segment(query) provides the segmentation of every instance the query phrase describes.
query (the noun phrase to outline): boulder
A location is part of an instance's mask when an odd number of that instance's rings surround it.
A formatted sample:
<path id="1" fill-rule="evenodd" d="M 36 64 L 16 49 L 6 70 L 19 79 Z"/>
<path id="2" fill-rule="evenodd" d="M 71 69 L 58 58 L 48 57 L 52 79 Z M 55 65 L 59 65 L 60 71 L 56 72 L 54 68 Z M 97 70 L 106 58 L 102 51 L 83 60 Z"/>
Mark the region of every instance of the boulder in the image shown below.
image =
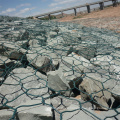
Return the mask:
<path id="1" fill-rule="evenodd" d="M 47 41 L 47 45 L 50 46 L 55 46 L 53 47 L 60 45 L 62 45 L 64 41 L 64 39 L 60 36 L 56 36 L 58 37 L 52 38 L 48 37 Z"/>
<path id="2" fill-rule="evenodd" d="M 90 109 L 89 112 L 88 112 L 84 110 L 78 110 L 80 109 L 77 105 L 71 104 L 67 109 L 66 111 L 70 111 L 68 112 L 63 113 L 63 119 L 68 120 L 66 119 L 70 120 L 68 119 L 73 120 L 81 120 L 79 119 L 84 120 L 95 120 L 96 118 L 96 117 L 90 113 Z"/>
<path id="3" fill-rule="evenodd" d="M 63 83 L 63 82 L 68 84 L 69 85 L 71 89 L 77 89 L 79 84 L 82 82 L 82 75 L 84 74 L 84 70 L 85 70 L 90 67 L 93 66 L 89 61 L 81 56 L 76 55 L 78 54 L 73 53 L 65 57 L 62 58 L 64 59 L 62 59 L 58 70 L 52 72 L 48 72 L 48 74 L 47 74 L 49 79 L 48 80 L 48 85 L 50 85 L 50 88 L 54 88 L 56 92 L 57 91 L 59 90 L 57 89 L 62 90 L 67 90 L 68 88 L 69 87 L 64 87 L 65 86 L 67 85 L 62 85 Z M 53 82 L 56 82 L 56 85 L 59 85 L 57 86 L 54 86 L 55 83 Z M 61 82 L 61 85 L 57 83 Z M 63 86 L 64 88 L 60 87 L 61 86 Z"/>
<path id="4" fill-rule="evenodd" d="M 17 25 L 23 25 L 23 22 L 21 21 L 14 21 L 14 24 Z"/>
<path id="5" fill-rule="evenodd" d="M 21 32 L 20 36 L 20 40 L 28 40 L 29 38 L 29 32 L 26 30 L 22 30 L 19 32 Z"/>
<path id="6" fill-rule="evenodd" d="M 97 45 L 97 50 L 96 55 L 110 55 L 113 51 L 114 53 L 115 49 L 114 46 L 113 46 L 109 44 L 102 44 L 106 41 L 103 41 L 100 46 L 100 42 L 99 45 L 98 47 Z"/>
<path id="7" fill-rule="evenodd" d="M 11 39 L 12 41 L 19 41 L 20 40 L 20 31 L 19 30 L 15 30 L 13 29 L 12 31 L 10 30 L 10 33 L 11 33 Z M 7 36 L 5 36 L 7 38 Z M 10 28 L 11 29 L 11 28 Z M 14 31 L 13 30 L 14 30 Z"/>
<path id="8" fill-rule="evenodd" d="M 120 101 L 120 96 L 119 98 L 120 94 L 120 90 L 119 92 L 120 86 L 120 81 L 119 83 L 120 77 L 120 60 L 116 57 L 116 54 L 112 54 L 115 55 L 115 56 L 108 55 L 104 56 L 98 56 L 90 60 L 92 64 L 93 63 L 95 65 L 102 67 L 100 68 L 107 71 L 108 72 L 102 75 L 104 76 L 102 79 L 101 77 L 102 81 L 104 78 L 105 77 L 105 80 L 102 82 L 105 82 L 102 84 L 106 87 L 105 88 L 109 89 L 109 90 L 115 98 L 116 99 L 118 100 L 116 101 Z"/>
<path id="9" fill-rule="evenodd" d="M 46 51 L 45 49 L 45 52 L 43 48 L 43 50 L 41 49 L 37 50 L 36 48 L 35 50 L 29 51 L 28 52 L 27 56 L 26 54 L 27 58 L 28 62 L 29 60 L 29 64 L 33 65 L 35 68 L 41 71 L 46 73 L 47 72 L 55 70 L 59 63 L 57 59 L 57 55 L 56 54 L 51 52 L 52 51 Z"/>
<path id="10" fill-rule="evenodd" d="M 7 105 L 12 106 L 19 106 L 17 105 L 22 104 L 29 100 L 36 99 L 36 100 L 39 99 L 39 102 L 43 102 L 42 101 L 41 95 L 43 97 L 47 97 L 49 96 L 48 92 L 48 88 L 46 84 L 47 84 L 47 80 L 46 76 L 41 74 L 42 73 L 37 72 L 31 68 L 29 67 L 26 68 L 17 68 L 12 71 L 6 79 L 0 88 L 1 93 L 4 97 L 3 103 L 5 103 L 7 99 L 8 100 Z"/>
<path id="11" fill-rule="evenodd" d="M 109 106 L 108 101 L 112 101 L 113 103 L 112 99 L 111 92 L 110 92 L 106 89 L 109 89 L 109 85 L 107 88 L 107 85 L 104 85 L 105 81 L 106 80 L 107 82 L 107 78 L 105 79 L 106 78 L 101 77 L 101 75 L 97 73 L 87 73 L 83 79 L 83 80 L 79 86 L 81 96 L 83 100 L 92 102 L 92 103 L 96 105 L 96 107 L 100 109 L 107 110 L 109 109 Z"/>
<path id="12" fill-rule="evenodd" d="M 16 43 L 3 41 L 0 43 L 0 54 L 6 56 L 11 59 L 18 59 L 16 60 L 26 59 L 26 56 L 25 55 L 27 51 L 26 50 L 22 48 L 17 45 L 14 44 Z"/>
<path id="13" fill-rule="evenodd" d="M 49 34 L 50 38 L 53 38 L 57 36 L 57 32 L 55 32 L 51 31 Z"/>
<path id="14" fill-rule="evenodd" d="M 35 39 L 38 40 L 38 44 L 41 46 L 45 46 L 46 45 L 47 37 L 43 34 L 35 36 L 34 40 Z"/>
<path id="15" fill-rule="evenodd" d="M 112 64 L 113 65 L 114 65 L 113 61 L 113 57 L 110 55 L 99 55 L 94 58 L 90 59 L 90 62 L 95 65 L 97 66 L 101 66 L 102 68 L 103 69 L 108 70 Z"/>
<path id="16" fill-rule="evenodd" d="M 23 40 L 25 41 L 17 41 L 16 44 L 17 45 L 21 47 L 21 48 L 28 49 L 29 43 L 28 45 L 28 40 Z"/>
<path id="17" fill-rule="evenodd" d="M 96 54 L 96 50 L 95 46 L 91 45 L 92 46 L 88 45 L 84 46 L 80 45 L 82 46 L 78 46 L 70 47 L 70 48 L 67 53 L 67 55 L 71 54 L 73 52 L 89 60 L 92 58 L 94 58 Z"/>
<path id="18" fill-rule="evenodd" d="M 26 101 L 26 103 L 20 105 L 18 110 L 17 113 L 18 111 L 18 116 L 20 120 L 27 120 L 25 119 L 29 118 L 32 120 L 37 120 L 35 119 L 46 120 L 53 120 L 52 112 L 52 108 L 50 106 L 46 105 L 42 105 L 39 100 L 29 100 L 31 101 Z M 33 118 L 34 119 L 31 119 L 30 116 Z M 28 115 L 29 116 L 26 115 L 27 113 Z"/>
<path id="19" fill-rule="evenodd" d="M 62 94 L 66 96 L 70 96 L 70 92 L 71 92 L 70 88 L 62 72 L 62 71 L 51 71 L 47 73 L 48 82 L 48 86 L 50 90 L 51 90 L 57 94 L 58 92 L 58 94 Z M 59 72 L 59 74 L 57 73 Z"/>
<path id="20" fill-rule="evenodd" d="M 85 70 L 84 69 L 94 66 L 90 63 L 90 61 L 79 55 L 73 52 L 67 56 L 63 57 L 61 61 L 61 62 L 67 66 L 70 66 L 71 70 L 73 67 L 73 69 L 81 72 Z"/>
<path id="21" fill-rule="evenodd" d="M 38 40 L 34 39 L 33 39 L 29 41 L 29 45 L 31 48 L 36 47 L 40 47 L 39 42 Z"/>
<path id="22" fill-rule="evenodd" d="M 116 75 L 119 80 L 120 76 L 120 72 L 119 74 L 120 70 L 120 60 L 118 58 L 111 55 L 98 55 L 100 56 L 96 56 L 96 57 L 91 59 L 90 62 L 96 66 L 100 66 L 103 70 L 105 70 L 109 73 L 113 75 Z"/>
<path id="23" fill-rule="evenodd" d="M 38 101 L 29 101 L 25 104 L 22 104 L 21 107 L 20 106 L 18 110 L 17 108 L 17 112 L 19 112 L 13 115 L 14 111 L 13 111 L 9 109 L 7 110 L 8 109 L 0 110 L 1 115 L 0 116 L 0 118 L 2 120 L 7 120 L 12 118 L 13 117 L 14 119 L 25 120 L 39 120 L 37 119 L 42 120 L 53 120 L 51 107 L 43 105 L 39 105 L 39 103 Z M 36 105 L 37 103 L 38 105 Z"/>
<path id="24" fill-rule="evenodd" d="M 1 56 L 0 54 L 0 77 L 3 77 L 8 74 L 9 71 L 10 73 L 10 68 L 11 70 L 13 66 L 14 68 L 15 62 L 16 61 L 13 61 L 4 56 Z"/>
<path id="25" fill-rule="evenodd" d="M 31 52 L 40 54 L 40 55 L 48 57 L 52 62 L 52 63 L 54 66 L 58 66 L 59 62 L 58 55 L 57 56 L 56 52 L 54 52 L 54 49 L 50 49 L 47 47 L 42 47 L 38 46 L 40 47 L 31 48 L 31 50 L 30 54 Z M 29 51 L 28 52 L 29 54 Z"/>
<path id="26" fill-rule="evenodd" d="M 0 114 L 0 119 L 3 120 L 8 120 L 12 117 L 13 113 L 13 111 L 10 111 L 6 109 L 4 110 L 0 110 L 1 116 Z"/>
<path id="27" fill-rule="evenodd" d="M 95 120 L 99 119 L 104 120 L 102 119 L 111 120 L 120 119 L 120 117 L 118 113 L 117 116 L 115 110 L 103 111 L 96 110 L 92 110 L 88 108 L 85 109 L 83 108 L 79 110 L 77 105 L 73 104 L 72 103 L 69 107 L 68 106 L 66 111 L 70 111 L 68 112 L 64 112 L 62 118 L 66 120 L 70 119 L 71 120 L 81 120 L 79 119 L 85 120 L 89 120 L 87 119 L 91 120 Z M 119 109 L 116 110 L 119 111 Z"/>
<path id="28" fill-rule="evenodd" d="M 60 71 L 62 72 L 64 77 L 67 81 L 67 83 L 71 86 L 69 87 L 73 89 L 76 88 L 74 89 L 78 88 L 78 85 L 82 82 L 82 78 L 83 74 L 87 71 L 85 70 L 88 69 L 91 67 L 93 67 L 93 66 L 88 60 L 83 57 L 76 54 L 72 52 L 72 53 L 67 56 L 64 56 L 61 61 L 57 74 L 59 75 Z"/>

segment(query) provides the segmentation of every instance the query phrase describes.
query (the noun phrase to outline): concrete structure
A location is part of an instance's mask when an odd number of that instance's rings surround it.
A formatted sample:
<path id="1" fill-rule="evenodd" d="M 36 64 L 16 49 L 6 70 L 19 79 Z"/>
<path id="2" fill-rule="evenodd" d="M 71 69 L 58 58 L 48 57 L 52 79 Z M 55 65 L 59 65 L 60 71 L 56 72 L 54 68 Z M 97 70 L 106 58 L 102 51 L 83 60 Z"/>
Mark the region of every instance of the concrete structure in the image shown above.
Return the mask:
<path id="1" fill-rule="evenodd" d="M 55 13 L 58 13 L 61 12 L 62 16 L 63 16 L 63 11 L 68 11 L 68 10 L 72 10 L 73 8 L 75 16 L 77 15 L 77 10 L 76 10 L 77 8 L 87 7 L 87 11 L 89 13 L 91 12 L 90 7 L 91 5 L 99 4 L 100 7 L 100 10 L 103 10 L 104 9 L 104 3 L 107 2 L 111 1 L 112 2 L 113 6 L 116 6 L 118 2 L 118 0 L 102 0 L 103 1 L 93 2 L 94 3 L 84 4 L 84 5 L 74 6 L 75 7 L 67 8 L 67 9 L 61 9 L 61 10 L 53 11 L 54 12 L 44 13 L 44 14 L 36 15 L 36 16 L 34 16 L 35 18 L 42 17 L 42 16 L 47 16 L 48 15 L 49 19 L 51 19 L 51 16 L 50 15 Z M 114 1 L 114 2 L 113 2 Z M 116 5 L 115 5 L 116 4 Z"/>

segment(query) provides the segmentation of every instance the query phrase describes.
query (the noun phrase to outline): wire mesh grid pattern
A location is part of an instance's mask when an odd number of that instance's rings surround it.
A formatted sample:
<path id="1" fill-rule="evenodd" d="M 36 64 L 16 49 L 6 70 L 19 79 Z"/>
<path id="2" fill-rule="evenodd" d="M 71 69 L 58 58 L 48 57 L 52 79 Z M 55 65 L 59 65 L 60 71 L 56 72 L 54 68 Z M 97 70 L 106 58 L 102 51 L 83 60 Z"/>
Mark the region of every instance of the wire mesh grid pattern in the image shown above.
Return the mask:
<path id="1" fill-rule="evenodd" d="M 16 18 L 12 18 L 8 17 L 1 20 L 0 25 L 0 70 L 0 119 L 5 120 L 22 120 L 26 119 L 35 120 L 39 119 L 60 120 L 81 120 L 85 119 L 94 120 L 115 120 L 119 119 L 120 107 L 120 61 L 119 57 L 120 53 L 120 34 L 106 29 L 90 27 L 86 27 L 79 24 L 71 23 L 61 23 L 50 21 L 44 21 L 32 20 Z"/>

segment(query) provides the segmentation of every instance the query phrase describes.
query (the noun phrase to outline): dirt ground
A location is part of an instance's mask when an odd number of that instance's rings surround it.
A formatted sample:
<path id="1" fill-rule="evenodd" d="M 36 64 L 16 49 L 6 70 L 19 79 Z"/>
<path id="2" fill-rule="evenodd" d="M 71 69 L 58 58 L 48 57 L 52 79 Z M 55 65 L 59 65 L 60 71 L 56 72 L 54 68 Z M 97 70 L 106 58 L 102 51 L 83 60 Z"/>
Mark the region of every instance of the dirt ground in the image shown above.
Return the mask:
<path id="1" fill-rule="evenodd" d="M 112 7 L 112 6 L 100 11 L 100 10 L 92 12 L 88 14 L 81 16 L 81 17 L 80 19 L 78 15 L 75 20 L 74 17 L 76 16 L 69 16 L 62 18 L 57 21 L 62 22 L 72 22 L 81 24 L 85 26 L 90 26 L 102 28 L 106 28 L 111 30 L 115 30 L 120 33 L 120 5 L 116 6 L 118 7 Z"/>

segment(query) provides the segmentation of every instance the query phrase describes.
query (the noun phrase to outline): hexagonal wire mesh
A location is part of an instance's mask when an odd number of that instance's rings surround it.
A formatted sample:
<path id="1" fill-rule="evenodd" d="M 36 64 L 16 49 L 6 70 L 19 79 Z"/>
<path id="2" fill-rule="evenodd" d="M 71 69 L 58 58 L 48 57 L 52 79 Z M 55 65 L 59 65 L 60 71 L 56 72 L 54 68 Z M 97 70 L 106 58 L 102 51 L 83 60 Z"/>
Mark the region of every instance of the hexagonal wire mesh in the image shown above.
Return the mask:
<path id="1" fill-rule="evenodd" d="M 60 23 L 52 21 L 43 21 L 26 19 L 18 18 L 4 17 L 4 21 L 0 22 L 0 67 L 0 113 L 1 111 L 0 119 L 20 120 L 21 119 L 42 119 L 79 120 L 77 119 L 104 120 L 110 119 L 114 120 L 119 119 L 120 105 L 120 58 L 119 60 L 120 52 L 120 34 L 116 32 L 107 29 L 91 27 L 86 27 L 79 24 L 73 23 Z"/>

